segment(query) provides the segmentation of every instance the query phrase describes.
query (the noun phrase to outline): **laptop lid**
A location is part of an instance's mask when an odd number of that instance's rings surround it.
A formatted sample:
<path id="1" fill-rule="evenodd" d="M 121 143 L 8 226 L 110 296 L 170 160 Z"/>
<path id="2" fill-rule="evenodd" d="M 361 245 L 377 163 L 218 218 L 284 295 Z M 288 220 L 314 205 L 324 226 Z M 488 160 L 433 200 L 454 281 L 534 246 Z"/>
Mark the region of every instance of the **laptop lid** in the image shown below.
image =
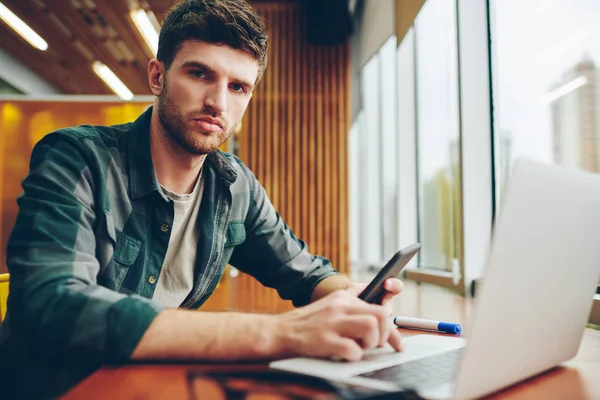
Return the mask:
<path id="1" fill-rule="evenodd" d="M 525 159 L 515 161 L 511 178 L 496 220 L 489 262 L 483 283 L 475 301 L 477 305 L 469 330 L 469 342 L 460 365 L 455 388 L 455 398 L 474 398 L 493 392 L 558 365 L 576 354 L 590 311 L 594 294 L 600 278 L 600 176 L 593 174 Z"/>

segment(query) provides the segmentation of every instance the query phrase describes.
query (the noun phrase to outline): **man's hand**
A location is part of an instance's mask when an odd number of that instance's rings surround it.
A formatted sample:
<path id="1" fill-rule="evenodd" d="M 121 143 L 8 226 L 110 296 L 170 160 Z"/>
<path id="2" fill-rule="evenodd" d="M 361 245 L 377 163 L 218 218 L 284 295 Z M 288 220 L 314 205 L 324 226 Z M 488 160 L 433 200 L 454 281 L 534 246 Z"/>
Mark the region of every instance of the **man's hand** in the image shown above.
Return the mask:
<path id="1" fill-rule="evenodd" d="M 382 346 L 388 343 L 397 351 L 402 350 L 402 337 L 389 318 L 391 298 L 402 291 L 402 283 L 395 278 L 385 282 L 386 294 L 383 299 L 384 305 L 368 304 L 357 297 L 366 284 L 351 284 L 349 280 L 333 277 L 329 280 L 328 287 L 337 285 L 347 289 L 339 289 L 306 306 L 281 314 L 214 313 L 175 309 L 162 310 L 152 322 L 130 357 L 137 360 L 180 360 L 227 361 L 275 359 L 296 356 L 309 356 L 327 358 L 334 357 L 353 361 L 362 359 L 364 350 Z"/>
<path id="2" fill-rule="evenodd" d="M 296 356 L 310 356 L 328 358 L 333 357 L 354 361 L 361 360 L 364 350 L 382 346 L 389 342 L 396 351 L 402 351 L 402 338 L 389 319 L 389 312 L 385 306 L 369 304 L 357 298 L 357 294 L 361 290 L 349 288 L 346 290 L 338 290 L 313 303 L 277 316 L 278 322 L 277 330 L 280 344 L 285 348 L 284 353 Z M 396 283 L 386 283 L 386 289 L 395 294 L 402 289 Z M 355 295 L 354 290 L 359 290 Z"/>
<path id="3" fill-rule="evenodd" d="M 388 278 L 384 283 L 384 287 L 385 291 L 382 300 L 381 304 L 385 307 L 388 312 L 388 316 L 391 316 L 392 314 L 391 300 L 402 292 L 403 288 L 403 284 L 401 280 L 396 278 Z M 345 290 L 357 296 L 368 286 L 368 283 L 350 283 Z"/>

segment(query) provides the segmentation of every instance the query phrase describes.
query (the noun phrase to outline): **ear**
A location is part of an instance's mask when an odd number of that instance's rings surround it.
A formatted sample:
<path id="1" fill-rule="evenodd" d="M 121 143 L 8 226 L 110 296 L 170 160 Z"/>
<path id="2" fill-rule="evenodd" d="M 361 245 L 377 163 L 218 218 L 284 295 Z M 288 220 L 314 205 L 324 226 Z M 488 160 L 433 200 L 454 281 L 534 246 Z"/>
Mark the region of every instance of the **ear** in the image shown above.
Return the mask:
<path id="1" fill-rule="evenodd" d="M 164 80 L 164 75 L 165 73 L 164 68 L 164 64 L 156 59 L 149 60 L 148 68 L 148 72 L 149 86 L 153 94 L 158 97 L 161 94 Z"/>

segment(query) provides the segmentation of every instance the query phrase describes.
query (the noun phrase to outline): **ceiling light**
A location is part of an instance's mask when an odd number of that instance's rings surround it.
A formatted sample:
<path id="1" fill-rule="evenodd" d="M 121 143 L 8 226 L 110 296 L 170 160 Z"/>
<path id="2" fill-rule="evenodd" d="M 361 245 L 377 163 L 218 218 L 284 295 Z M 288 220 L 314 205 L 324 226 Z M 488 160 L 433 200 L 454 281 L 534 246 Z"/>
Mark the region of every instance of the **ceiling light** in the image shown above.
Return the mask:
<path id="1" fill-rule="evenodd" d="M 125 100 L 130 100 L 134 97 L 132 93 L 119 78 L 115 75 L 111 69 L 104 64 L 96 60 L 93 64 L 93 69 L 96 74 L 121 98 Z"/>
<path id="2" fill-rule="evenodd" d="M 0 2 L 0 18 L 13 29 L 22 37 L 33 46 L 43 51 L 47 50 L 48 46 L 47 42 L 34 31 L 24 22 L 12 12 L 4 5 Z"/>
<path id="3" fill-rule="evenodd" d="M 142 9 L 133 10 L 129 13 L 136 26 L 138 30 L 146 42 L 151 51 L 156 55 L 158 48 L 158 33 L 150 19 L 147 12 Z"/>

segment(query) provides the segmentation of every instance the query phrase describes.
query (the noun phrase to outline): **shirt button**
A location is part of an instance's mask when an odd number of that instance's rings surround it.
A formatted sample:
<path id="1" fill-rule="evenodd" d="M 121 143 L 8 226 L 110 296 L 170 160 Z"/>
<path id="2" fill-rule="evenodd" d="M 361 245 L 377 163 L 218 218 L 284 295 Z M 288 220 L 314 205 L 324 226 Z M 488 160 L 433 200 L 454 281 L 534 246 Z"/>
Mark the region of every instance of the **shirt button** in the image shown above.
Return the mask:
<path id="1" fill-rule="evenodd" d="M 148 278 L 148 282 L 151 284 L 154 284 L 156 281 L 156 276 L 152 275 L 151 274 Z"/>
<path id="2" fill-rule="evenodd" d="M 170 227 L 168 224 L 164 223 L 160 226 L 161 231 L 165 233 L 169 231 Z"/>

